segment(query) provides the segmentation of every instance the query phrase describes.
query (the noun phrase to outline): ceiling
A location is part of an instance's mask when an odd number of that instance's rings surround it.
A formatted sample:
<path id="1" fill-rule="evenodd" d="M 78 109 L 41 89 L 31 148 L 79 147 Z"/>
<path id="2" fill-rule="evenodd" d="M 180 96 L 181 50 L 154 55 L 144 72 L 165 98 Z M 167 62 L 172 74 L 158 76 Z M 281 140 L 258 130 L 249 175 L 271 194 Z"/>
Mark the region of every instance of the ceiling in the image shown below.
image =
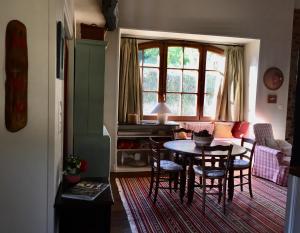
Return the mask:
<path id="1" fill-rule="evenodd" d="M 74 0 L 75 14 L 75 19 L 76 23 L 95 24 L 102 27 L 105 25 L 105 19 L 101 11 L 101 0 Z"/>

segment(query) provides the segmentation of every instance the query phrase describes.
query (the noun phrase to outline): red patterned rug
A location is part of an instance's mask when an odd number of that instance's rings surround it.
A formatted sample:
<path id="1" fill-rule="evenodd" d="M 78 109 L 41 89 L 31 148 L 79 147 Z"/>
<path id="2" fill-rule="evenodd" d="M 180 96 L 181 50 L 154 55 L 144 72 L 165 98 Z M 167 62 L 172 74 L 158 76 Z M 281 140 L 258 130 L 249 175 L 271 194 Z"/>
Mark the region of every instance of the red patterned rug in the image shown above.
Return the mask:
<path id="1" fill-rule="evenodd" d="M 222 211 L 222 205 L 217 204 L 217 196 L 207 196 L 206 209 L 206 217 L 202 213 L 202 199 L 198 188 L 196 188 L 193 202 L 190 206 L 185 202 L 181 204 L 178 194 L 173 191 L 170 194 L 169 190 L 159 190 L 157 201 L 155 205 L 148 196 L 149 181 L 149 177 L 139 177 L 135 178 L 120 178 L 116 180 L 122 201 L 127 213 L 131 228 L 133 233 L 139 232 L 144 233 L 148 232 L 155 233 L 160 233 L 211 232 L 224 232 L 228 233 L 239 232 L 260 233 L 283 232 L 286 202 L 287 188 L 279 186 L 271 182 L 259 178 L 253 177 L 252 181 L 253 199 L 250 198 L 247 187 L 242 193 L 236 186 L 233 202 L 228 204 L 226 208 L 227 212 L 225 216 Z"/>

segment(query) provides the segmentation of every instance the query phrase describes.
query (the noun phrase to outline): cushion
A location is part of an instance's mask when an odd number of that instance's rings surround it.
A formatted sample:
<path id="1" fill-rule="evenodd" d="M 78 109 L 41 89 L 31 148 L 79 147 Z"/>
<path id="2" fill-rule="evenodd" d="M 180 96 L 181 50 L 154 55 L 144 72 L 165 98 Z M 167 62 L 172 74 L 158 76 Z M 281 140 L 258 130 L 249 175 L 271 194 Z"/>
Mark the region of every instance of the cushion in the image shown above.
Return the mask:
<path id="1" fill-rule="evenodd" d="M 223 170 L 206 170 L 205 172 L 207 177 L 221 177 L 225 175 L 225 171 Z M 201 166 L 194 166 L 193 168 L 195 173 L 199 175 L 203 175 L 203 170 Z"/>
<path id="2" fill-rule="evenodd" d="M 161 160 L 160 162 L 160 166 L 163 170 L 170 171 L 181 171 L 183 169 L 182 166 L 172 161 L 166 160 Z M 154 166 L 157 167 L 157 163 L 155 161 Z"/>
<path id="3" fill-rule="evenodd" d="M 178 132 L 180 133 L 176 133 L 176 139 L 182 139 L 180 140 L 184 139 L 187 139 L 188 138 L 186 133 L 184 132 Z"/>
<path id="4" fill-rule="evenodd" d="M 232 129 L 232 133 L 233 137 L 238 138 L 242 138 L 247 132 L 249 127 L 249 123 L 246 121 L 238 121 L 240 122 L 235 122 Z"/>
<path id="5" fill-rule="evenodd" d="M 233 167 L 236 168 L 248 168 L 249 166 L 250 161 L 248 160 L 239 159 L 235 159 L 233 163 Z"/>
<path id="6" fill-rule="evenodd" d="M 232 123 L 218 122 L 217 122 L 215 123 L 214 132 L 214 137 L 219 138 L 230 138 L 234 137 L 232 135 L 232 131 L 231 133 L 233 125 Z"/>
<path id="7" fill-rule="evenodd" d="M 276 140 L 272 138 L 265 138 L 265 144 L 266 146 L 271 148 L 273 149 L 280 150 L 280 147 Z"/>

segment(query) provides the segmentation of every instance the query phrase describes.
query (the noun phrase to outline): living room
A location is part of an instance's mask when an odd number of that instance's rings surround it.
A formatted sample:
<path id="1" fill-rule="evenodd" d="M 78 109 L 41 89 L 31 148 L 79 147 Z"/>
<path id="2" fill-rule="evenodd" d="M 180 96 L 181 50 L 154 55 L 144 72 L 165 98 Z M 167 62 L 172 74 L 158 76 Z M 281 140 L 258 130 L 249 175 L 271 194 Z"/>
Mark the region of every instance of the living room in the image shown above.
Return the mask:
<path id="1" fill-rule="evenodd" d="M 109 154 L 105 161 L 105 172 L 124 172 L 117 163 L 123 156 L 118 155 L 119 85 L 120 75 L 121 43 L 125 37 L 137 39 L 141 41 L 178 40 L 214 45 L 222 50 L 227 46 L 237 45 L 244 47 L 245 76 L 244 103 L 244 120 L 253 125 L 257 123 L 270 123 L 276 139 L 289 139 L 287 128 L 292 128 L 287 121 L 287 115 L 294 111 L 288 109 L 289 98 L 290 75 L 296 72 L 290 67 L 297 60 L 292 55 L 294 9 L 300 6 L 297 1 L 256 1 L 242 2 L 234 0 L 225 3 L 221 1 L 191 1 L 187 2 L 173 1 L 120 0 L 118 4 L 119 20 L 117 29 L 106 33 L 105 39 L 108 43 L 105 56 L 105 66 L 103 122 L 110 136 Z M 75 120 L 72 113 L 73 97 L 72 87 L 74 78 L 74 47 L 76 47 L 76 34 L 80 28 L 80 23 L 93 24 L 103 27 L 105 23 L 98 1 L 42 1 L 30 0 L 31 4 L 14 0 L 1 3 L 1 34 L 5 35 L 7 23 L 13 19 L 19 19 L 27 25 L 29 60 L 29 90 L 28 98 L 29 114 L 27 126 L 19 132 L 14 133 L 8 132 L 4 125 L 1 130 L 3 141 L 2 163 L 6 164 L 0 181 L 5 186 L 1 203 L 2 209 L 1 232 L 54 232 L 54 199 L 60 182 L 63 176 L 63 156 L 73 154 L 73 130 L 71 126 Z M 56 21 L 63 22 L 68 43 L 69 59 L 68 87 L 64 90 L 65 81 L 56 78 Z M 281 215 L 281 231 L 297 232 L 298 214 L 294 207 L 299 203 L 297 199 L 298 176 L 290 176 L 290 188 L 284 190 L 290 197 L 287 208 L 282 207 L 280 211 Z M 276 90 L 269 90 L 264 83 L 265 72 L 271 67 L 279 68 L 284 79 L 282 85 Z M 63 115 L 67 116 L 69 126 L 62 133 Z M 159 190 L 157 200 L 160 204 L 160 199 L 169 190 Z M 64 111 L 64 93 L 68 93 L 68 106 Z M 4 58 L 1 59 L 3 78 L 5 80 Z M 171 197 L 175 197 L 176 205 L 180 203 L 178 195 L 173 193 Z M 82 21 L 78 21 L 79 11 L 83 9 Z M 4 35 L 0 52 L 4 55 Z M 112 226 L 118 225 L 114 216 L 113 211 Z M 4 80 L 1 86 L 1 93 L 5 93 Z M 93 170 L 94 160 L 87 162 Z M 138 225 L 132 214 L 129 223 L 134 222 Z M 5 106 L 3 97 L 1 104 L 4 113 Z M 12 183 L 18 183 L 20 187 L 13 187 Z M 25 199 L 19 197 L 20 193 L 24 193 Z M 254 188 L 253 192 L 254 200 L 257 193 Z M 129 159 L 132 155 L 125 155 L 125 159 Z M 244 190 L 243 195 L 248 195 L 248 191 Z M 123 213 L 129 214 L 125 210 L 120 207 Z M 126 204 L 119 199 L 121 206 Z M 72 22 L 74 13 L 76 22 Z M 65 133 L 69 137 L 64 141 Z M 132 157 L 138 160 L 140 155 Z M 0 119 L 5 122 L 4 115 Z M 232 211 L 230 206 L 226 212 Z M 147 203 L 153 203 L 150 198 Z M 282 214 L 286 208 L 287 214 Z M 200 200 L 199 208 L 203 205 Z M 193 198 L 198 202 L 197 196 Z M 211 211 L 207 210 L 207 216 Z"/>

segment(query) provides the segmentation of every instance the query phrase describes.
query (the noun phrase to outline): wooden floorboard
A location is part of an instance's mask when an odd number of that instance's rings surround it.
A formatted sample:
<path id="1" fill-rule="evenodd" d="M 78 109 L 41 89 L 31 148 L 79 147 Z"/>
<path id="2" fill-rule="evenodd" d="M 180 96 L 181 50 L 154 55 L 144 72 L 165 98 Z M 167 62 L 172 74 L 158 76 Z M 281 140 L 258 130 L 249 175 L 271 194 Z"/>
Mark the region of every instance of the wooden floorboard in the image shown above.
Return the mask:
<path id="1" fill-rule="evenodd" d="M 114 199 L 114 205 L 112 206 L 111 225 L 111 233 L 131 233 L 131 229 L 128 220 L 126 212 L 123 206 L 121 198 L 119 194 L 117 186 L 115 180 L 115 178 L 120 177 L 132 177 L 145 176 L 149 176 L 150 172 L 136 172 L 132 173 L 111 173 L 110 178 L 111 185 Z"/>

